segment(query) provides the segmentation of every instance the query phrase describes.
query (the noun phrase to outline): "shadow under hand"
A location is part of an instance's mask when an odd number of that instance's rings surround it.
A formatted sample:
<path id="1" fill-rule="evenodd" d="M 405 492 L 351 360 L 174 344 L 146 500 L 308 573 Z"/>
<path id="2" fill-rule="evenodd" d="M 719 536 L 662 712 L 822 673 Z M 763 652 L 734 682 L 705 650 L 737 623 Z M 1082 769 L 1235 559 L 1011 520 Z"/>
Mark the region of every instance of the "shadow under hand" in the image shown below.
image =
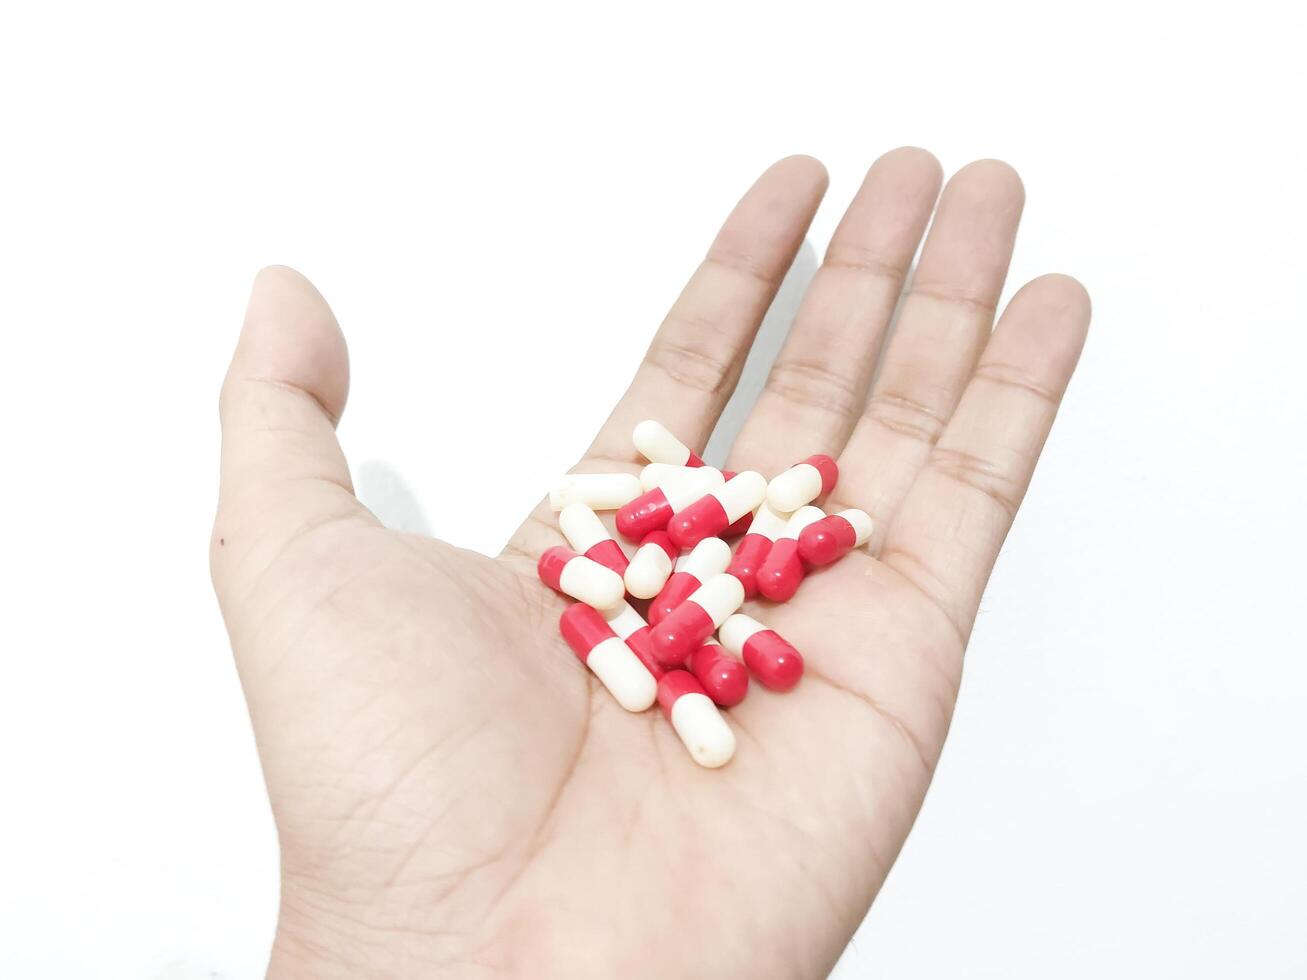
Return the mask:
<path id="1" fill-rule="evenodd" d="M 432 537 L 431 527 L 416 496 L 399 472 L 388 463 L 378 460 L 368 460 L 361 464 L 355 475 L 355 487 L 358 498 L 387 528 Z"/>
<path id="2" fill-rule="evenodd" d="M 811 242 L 805 239 L 758 331 L 736 387 L 714 429 L 703 454 L 707 462 L 718 467 L 723 465 L 731 447 L 762 390 L 773 363 L 787 335 L 803 297 L 818 268 L 816 252 Z"/>

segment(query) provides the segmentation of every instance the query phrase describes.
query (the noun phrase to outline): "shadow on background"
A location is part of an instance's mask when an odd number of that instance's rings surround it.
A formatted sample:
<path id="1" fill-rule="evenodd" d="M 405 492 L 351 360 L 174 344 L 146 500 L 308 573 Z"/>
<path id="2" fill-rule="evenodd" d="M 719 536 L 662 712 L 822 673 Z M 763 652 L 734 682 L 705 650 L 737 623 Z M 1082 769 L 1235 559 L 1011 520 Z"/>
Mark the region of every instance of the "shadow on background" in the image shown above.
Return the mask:
<path id="1" fill-rule="evenodd" d="M 389 463 L 381 460 L 366 460 L 359 468 L 355 476 L 355 487 L 357 496 L 387 528 L 432 537 L 431 527 L 417 497 L 397 469 Z"/>
<path id="2" fill-rule="evenodd" d="M 805 240 L 760 327 L 736 388 L 715 427 L 703 455 L 710 463 L 721 466 L 763 386 L 768 373 L 784 341 L 802 298 L 818 267 L 816 252 L 811 243 Z M 387 461 L 372 459 L 362 463 L 354 474 L 356 494 L 387 528 L 431 536 L 431 526 L 416 495 L 397 468 Z"/>

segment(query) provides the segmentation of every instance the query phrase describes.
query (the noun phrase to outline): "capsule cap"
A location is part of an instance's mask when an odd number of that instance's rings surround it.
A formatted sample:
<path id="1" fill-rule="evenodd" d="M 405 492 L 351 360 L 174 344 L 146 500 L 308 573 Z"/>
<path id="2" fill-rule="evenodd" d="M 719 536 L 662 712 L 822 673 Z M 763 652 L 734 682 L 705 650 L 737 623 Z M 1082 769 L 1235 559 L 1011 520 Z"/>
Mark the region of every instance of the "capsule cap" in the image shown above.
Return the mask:
<path id="1" fill-rule="evenodd" d="M 543 553 L 538 561 L 537 568 L 538 575 L 542 582 L 553 589 L 559 590 L 563 569 L 569 561 L 579 556 L 568 548 L 561 546 L 556 546 L 548 549 Z"/>
<path id="2" fill-rule="evenodd" d="M 582 662 L 586 661 L 591 650 L 606 639 L 617 637 L 615 633 L 600 613 L 584 603 L 575 603 L 567 608 L 560 617 L 559 624 L 561 634 L 569 646 Z"/>
<path id="3" fill-rule="evenodd" d="M 651 628 L 651 644 L 655 658 L 664 666 L 669 668 L 682 666 L 691 652 L 711 634 L 714 628 L 713 618 L 697 602 L 686 601 Z"/>
<path id="4" fill-rule="evenodd" d="M 663 489 L 655 487 L 619 508 L 616 515 L 615 522 L 618 532 L 629 539 L 638 540 L 652 531 L 664 529 L 672 515 L 672 510 Z"/>
<path id="5" fill-rule="evenodd" d="M 816 468 L 821 476 L 822 487 L 821 494 L 825 495 L 830 493 L 836 485 L 839 475 L 838 465 L 834 459 L 828 455 L 822 454 L 815 454 L 802 461 Z"/>
<path id="6" fill-rule="evenodd" d="M 794 595 L 802 581 L 805 571 L 798 552 L 798 542 L 793 538 L 785 537 L 774 543 L 761 566 L 756 577 L 756 589 L 765 597 L 774 601 L 786 601 Z"/>
<path id="7" fill-rule="evenodd" d="M 771 690 L 782 692 L 791 690 L 800 680 L 804 671 L 804 659 L 797 650 L 772 629 L 765 629 L 751 635 L 743 646 L 743 658 L 746 665 L 764 686 Z"/>
<path id="8" fill-rule="evenodd" d="M 681 548 L 692 548 L 703 540 L 717 535 L 724 531 L 730 522 L 725 510 L 715 496 L 710 494 L 702 497 L 697 501 L 673 516 L 667 526 L 667 530 L 672 542 Z"/>
<path id="9" fill-rule="evenodd" d="M 707 696 L 701 684 L 689 671 L 682 669 L 674 669 L 666 672 L 659 681 L 657 697 L 661 708 L 669 718 L 672 709 L 675 703 L 682 695 L 695 693 Z"/>
<path id="10" fill-rule="evenodd" d="M 688 667 L 714 703 L 722 707 L 732 707 L 744 700 L 748 690 L 748 670 L 742 662 L 726 654 L 718 643 L 709 641 L 699 646 L 690 657 Z"/>
<path id="11" fill-rule="evenodd" d="M 651 544 L 655 545 L 662 549 L 673 562 L 680 556 L 680 550 L 671 540 L 669 535 L 662 528 L 648 533 L 640 540 L 640 547 Z"/>

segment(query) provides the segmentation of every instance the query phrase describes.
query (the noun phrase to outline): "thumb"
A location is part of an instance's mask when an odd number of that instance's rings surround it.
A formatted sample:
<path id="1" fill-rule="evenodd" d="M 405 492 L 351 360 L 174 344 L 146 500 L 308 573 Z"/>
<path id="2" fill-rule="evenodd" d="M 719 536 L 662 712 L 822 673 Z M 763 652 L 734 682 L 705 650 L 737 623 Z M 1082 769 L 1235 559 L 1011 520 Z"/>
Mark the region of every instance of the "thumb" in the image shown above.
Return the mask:
<path id="1" fill-rule="evenodd" d="M 271 266 L 255 278 L 244 325 L 220 395 L 222 437 L 219 506 L 210 548 L 212 572 L 220 600 L 242 581 L 252 581 L 294 542 L 311 530 L 341 519 L 373 520 L 354 496 L 347 464 L 336 437 L 335 425 L 344 409 L 348 386 L 348 358 L 344 337 L 327 303 L 308 280 L 290 268 Z"/>

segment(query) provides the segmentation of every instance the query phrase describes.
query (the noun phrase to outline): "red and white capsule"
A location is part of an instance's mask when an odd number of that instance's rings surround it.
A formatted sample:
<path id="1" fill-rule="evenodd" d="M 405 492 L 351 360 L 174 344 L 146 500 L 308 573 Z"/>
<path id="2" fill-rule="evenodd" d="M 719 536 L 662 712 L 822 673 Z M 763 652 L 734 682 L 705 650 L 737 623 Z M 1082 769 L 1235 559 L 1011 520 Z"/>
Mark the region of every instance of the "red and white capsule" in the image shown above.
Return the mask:
<path id="1" fill-rule="evenodd" d="M 732 707 L 743 701 L 748 691 L 748 670 L 741 660 L 727 653 L 716 640 L 708 638 L 690 656 L 687 665 L 713 702 L 720 707 Z"/>
<path id="2" fill-rule="evenodd" d="M 798 552 L 798 537 L 805 528 L 824 518 L 824 513 L 814 505 L 800 508 L 791 515 L 782 534 L 778 536 L 758 570 L 756 583 L 759 594 L 774 601 L 781 602 L 786 601 L 794 595 L 803 579 L 806 571 Z"/>
<path id="3" fill-rule="evenodd" d="M 751 511 L 746 513 L 724 530 L 719 536 L 728 539 L 739 537 L 748 531 L 754 518 L 754 513 Z M 738 474 L 733 471 L 723 470 L 723 475 L 726 480 L 731 479 Z"/>
<path id="4" fill-rule="evenodd" d="M 605 526 L 593 509 L 584 503 L 574 502 L 565 506 L 558 516 L 560 530 L 570 545 L 575 551 L 608 568 L 620 575 L 624 575 L 630 563 L 618 542 L 612 538 Z"/>
<path id="5" fill-rule="evenodd" d="M 667 483 L 685 479 L 695 475 L 702 467 L 691 467 L 662 463 L 647 463 L 640 472 L 640 479 L 644 492 L 663 486 Z"/>
<path id="6" fill-rule="evenodd" d="M 744 470 L 674 515 L 666 528 L 673 542 L 683 548 L 690 548 L 706 538 L 719 535 L 763 502 L 768 484 L 760 473 Z"/>
<path id="7" fill-rule="evenodd" d="M 731 559 L 730 546 L 718 538 L 707 538 L 689 552 L 679 557 L 672 575 L 649 606 L 648 617 L 650 624 L 656 625 L 712 577 L 725 571 Z"/>
<path id="8" fill-rule="evenodd" d="M 563 546 L 557 546 L 546 550 L 539 559 L 537 569 L 539 578 L 548 586 L 596 609 L 612 608 L 624 599 L 625 589 L 622 577 L 610 569 Z"/>
<path id="9" fill-rule="evenodd" d="M 672 542 L 664 530 L 654 530 L 644 537 L 624 573 L 625 588 L 631 596 L 641 599 L 650 599 L 657 595 L 666 583 L 681 552 Z"/>
<path id="10" fill-rule="evenodd" d="M 873 531 L 873 521 L 866 512 L 856 509 L 848 509 L 826 517 L 809 525 L 803 529 L 798 538 L 798 551 L 803 561 L 812 566 L 822 566 L 832 563 L 868 541 Z"/>
<path id="11" fill-rule="evenodd" d="M 565 610 L 560 618 L 560 632 L 577 657 L 589 668 L 624 709 L 635 712 L 645 711 L 657 697 L 657 682 L 626 642 L 619 638 L 600 614 L 588 605 L 577 603 Z"/>
<path id="12" fill-rule="evenodd" d="M 726 571 L 738 578 L 745 589 L 746 599 L 757 596 L 757 573 L 777 537 L 784 533 L 787 523 L 787 518 L 775 512 L 764 502 L 753 515 L 753 521 L 748 531 L 741 540 Z"/>
<path id="13" fill-rule="evenodd" d="M 704 461 L 679 440 L 662 424 L 654 420 L 644 420 L 635 427 L 632 436 L 635 447 L 645 458 L 655 463 L 666 463 L 680 466 L 699 467 L 704 465 Z"/>
<path id="14" fill-rule="evenodd" d="M 671 670 L 657 684 L 657 698 L 664 713 L 694 761 L 702 767 L 717 768 L 726 764 L 734 754 L 736 742 L 733 732 L 695 677 L 686 670 Z"/>
<path id="15" fill-rule="evenodd" d="M 621 602 L 615 608 L 599 611 L 609 626 L 619 638 L 623 640 L 653 677 L 656 681 L 665 673 L 665 669 L 653 656 L 650 638 L 650 627 L 634 608 L 625 602 Z"/>
<path id="16" fill-rule="evenodd" d="M 568 504 L 576 502 L 585 504 L 597 511 L 616 510 L 642 494 L 639 477 L 635 474 L 619 473 L 599 474 L 569 474 L 561 478 L 551 491 L 549 497 L 551 509 L 556 512 L 562 511 Z"/>
<path id="17" fill-rule="evenodd" d="M 738 613 L 728 618 L 722 625 L 719 634 L 720 642 L 725 649 L 742 658 L 744 663 L 765 687 L 780 692 L 790 691 L 799 681 L 804 671 L 804 658 L 791 644 L 774 631 L 747 615 Z"/>
<path id="18" fill-rule="evenodd" d="M 767 502 L 775 510 L 782 513 L 790 513 L 830 492 L 838 481 L 838 467 L 835 460 L 828 455 L 818 454 L 809 457 L 772 479 L 767 489 Z"/>
<path id="19" fill-rule="evenodd" d="M 651 489 L 638 495 L 619 508 L 616 517 L 616 529 L 624 536 L 638 541 L 651 531 L 665 529 L 675 513 L 691 505 L 712 489 L 724 483 L 720 470 L 707 466 L 694 469 L 681 468 L 678 474 L 665 474 L 662 480 Z"/>
<path id="20" fill-rule="evenodd" d="M 735 577 L 721 572 L 708 579 L 680 605 L 652 628 L 651 637 L 654 656 L 661 663 L 669 668 L 684 664 L 691 653 L 699 646 L 732 614 L 738 610 L 744 601 L 743 587 Z"/>

